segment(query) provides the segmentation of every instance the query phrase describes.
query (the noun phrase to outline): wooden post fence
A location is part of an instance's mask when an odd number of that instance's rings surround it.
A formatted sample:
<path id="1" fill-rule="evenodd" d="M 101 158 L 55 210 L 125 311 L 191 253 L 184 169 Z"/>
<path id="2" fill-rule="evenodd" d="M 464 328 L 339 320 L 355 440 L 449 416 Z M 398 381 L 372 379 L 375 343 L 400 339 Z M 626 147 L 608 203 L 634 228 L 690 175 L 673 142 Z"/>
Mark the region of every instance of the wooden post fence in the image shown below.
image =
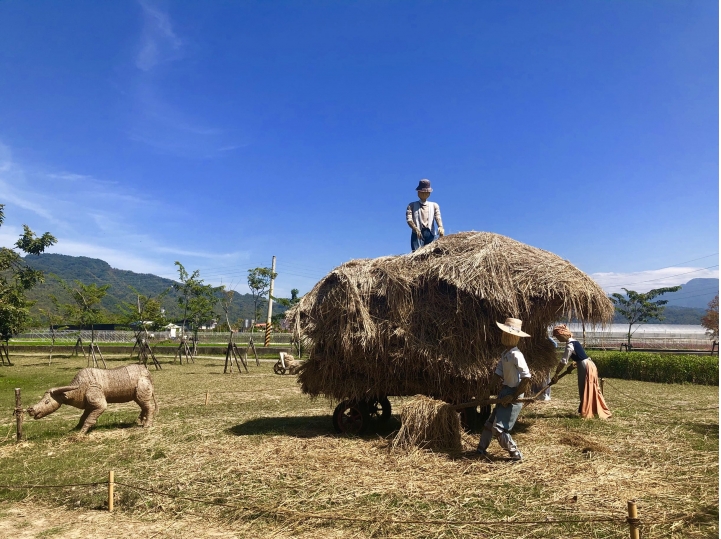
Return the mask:
<path id="1" fill-rule="evenodd" d="M 635 500 L 630 500 L 627 502 L 628 516 L 627 521 L 629 525 L 630 533 L 630 539 L 640 539 L 639 522 L 636 504 Z"/>
<path id="2" fill-rule="evenodd" d="M 23 435 L 23 426 L 24 410 L 22 409 L 21 398 L 21 388 L 15 388 L 15 405 L 16 427 L 17 442 L 21 442 Z"/>
<path id="3" fill-rule="evenodd" d="M 108 512 L 112 512 L 114 508 L 114 471 L 111 470 L 109 473 L 108 490 Z"/>

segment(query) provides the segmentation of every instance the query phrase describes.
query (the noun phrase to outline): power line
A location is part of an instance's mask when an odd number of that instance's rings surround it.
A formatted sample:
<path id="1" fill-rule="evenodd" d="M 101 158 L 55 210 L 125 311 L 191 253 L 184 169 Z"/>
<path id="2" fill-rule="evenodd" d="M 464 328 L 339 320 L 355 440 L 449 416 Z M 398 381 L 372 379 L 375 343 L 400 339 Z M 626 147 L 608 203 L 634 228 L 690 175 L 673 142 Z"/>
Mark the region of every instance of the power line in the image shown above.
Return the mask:
<path id="1" fill-rule="evenodd" d="M 654 271 L 657 271 L 663 269 L 680 266 L 687 263 L 692 262 L 703 259 L 718 255 L 720 253 L 712 253 L 714 254 L 707 255 L 702 257 L 689 260 L 676 264 L 669 266 L 668 266 L 661 268 L 657 268 L 659 269 Z"/>
<path id="2" fill-rule="evenodd" d="M 670 278 L 697 272 L 717 267 L 720 266 L 718 264 L 710 266 L 703 268 L 701 268 L 687 272 L 682 273 L 648 280 L 636 282 L 637 283 L 631 283 L 625 286 L 632 286 L 632 285 L 645 283 L 668 279 Z M 652 271 L 658 271 L 657 269 Z"/>

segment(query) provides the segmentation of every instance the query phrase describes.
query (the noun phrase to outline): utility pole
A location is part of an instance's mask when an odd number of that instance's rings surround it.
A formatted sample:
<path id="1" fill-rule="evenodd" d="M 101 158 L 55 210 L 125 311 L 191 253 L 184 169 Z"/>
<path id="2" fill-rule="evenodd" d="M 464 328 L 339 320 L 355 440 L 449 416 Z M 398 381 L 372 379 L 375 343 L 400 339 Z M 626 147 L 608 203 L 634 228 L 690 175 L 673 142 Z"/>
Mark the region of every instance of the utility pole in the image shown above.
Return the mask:
<path id="1" fill-rule="evenodd" d="M 274 284 L 275 274 L 276 258 L 274 255 L 272 258 L 271 277 L 269 290 L 268 303 L 268 307 L 265 331 L 265 337 L 264 346 L 267 347 L 270 345 L 271 328 L 272 308 L 273 300 Z"/>

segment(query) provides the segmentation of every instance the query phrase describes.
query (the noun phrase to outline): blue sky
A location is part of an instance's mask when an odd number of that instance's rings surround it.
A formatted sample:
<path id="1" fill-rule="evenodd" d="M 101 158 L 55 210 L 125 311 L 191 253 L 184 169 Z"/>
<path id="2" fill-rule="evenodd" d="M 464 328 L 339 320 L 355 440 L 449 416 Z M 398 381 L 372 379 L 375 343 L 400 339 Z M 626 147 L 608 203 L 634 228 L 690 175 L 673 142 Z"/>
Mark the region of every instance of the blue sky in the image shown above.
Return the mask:
<path id="1" fill-rule="evenodd" d="M 430 178 L 448 231 L 489 230 L 556 253 L 595 277 L 609 292 L 625 285 L 640 290 L 718 275 L 719 185 L 718 4 L 711 1 L 670 1 L 282 2 L 123 2 L 6 0 L 0 3 L 0 203 L 5 203 L 6 223 L 0 231 L 0 245 L 12 245 L 25 222 L 38 232 L 49 230 L 60 239 L 53 252 L 102 258 L 118 268 L 175 277 L 175 259 L 213 283 L 231 284 L 243 293 L 246 270 L 277 258 L 277 295 L 288 295 L 292 287 L 305 293 L 330 269 L 349 259 L 409 252 L 405 209 L 420 178 Z"/>

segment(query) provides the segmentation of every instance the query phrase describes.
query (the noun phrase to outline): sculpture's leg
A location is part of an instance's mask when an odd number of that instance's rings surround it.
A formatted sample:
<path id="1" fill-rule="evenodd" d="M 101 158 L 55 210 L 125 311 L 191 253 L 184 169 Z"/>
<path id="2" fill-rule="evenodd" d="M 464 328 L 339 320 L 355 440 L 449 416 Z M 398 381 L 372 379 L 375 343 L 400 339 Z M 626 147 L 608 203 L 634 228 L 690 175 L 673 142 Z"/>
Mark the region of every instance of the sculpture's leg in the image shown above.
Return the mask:
<path id="1" fill-rule="evenodd" d="M 104 395 L 102 389 L 91 387 L 86 391 L 86 412 L 87 416 L 80 430 L 80 434 L 86 434 L 88 430 L 94 426 L 98 418 L 107 408 L 107 403 Z"/>
<path id="2" fill-rule="evenodd" d="M 141 412 L 138 421 L 143 427 L 148 427 L 152 426 L 153 421 L 156 409 L 155 401 L 153 393 L 154 392 L 152 383 L 149 378 L 141 378 L 138 382 L 135 401 L 141 407 Z"/>
<path id="3" fill-rule="evenodd" d="M 78 430 L 82 428 L 82 427 L 86 421 L 91 411 L 90 409 L 85 409 L 82 414 L 80 419 L 74 430 Z"/>

